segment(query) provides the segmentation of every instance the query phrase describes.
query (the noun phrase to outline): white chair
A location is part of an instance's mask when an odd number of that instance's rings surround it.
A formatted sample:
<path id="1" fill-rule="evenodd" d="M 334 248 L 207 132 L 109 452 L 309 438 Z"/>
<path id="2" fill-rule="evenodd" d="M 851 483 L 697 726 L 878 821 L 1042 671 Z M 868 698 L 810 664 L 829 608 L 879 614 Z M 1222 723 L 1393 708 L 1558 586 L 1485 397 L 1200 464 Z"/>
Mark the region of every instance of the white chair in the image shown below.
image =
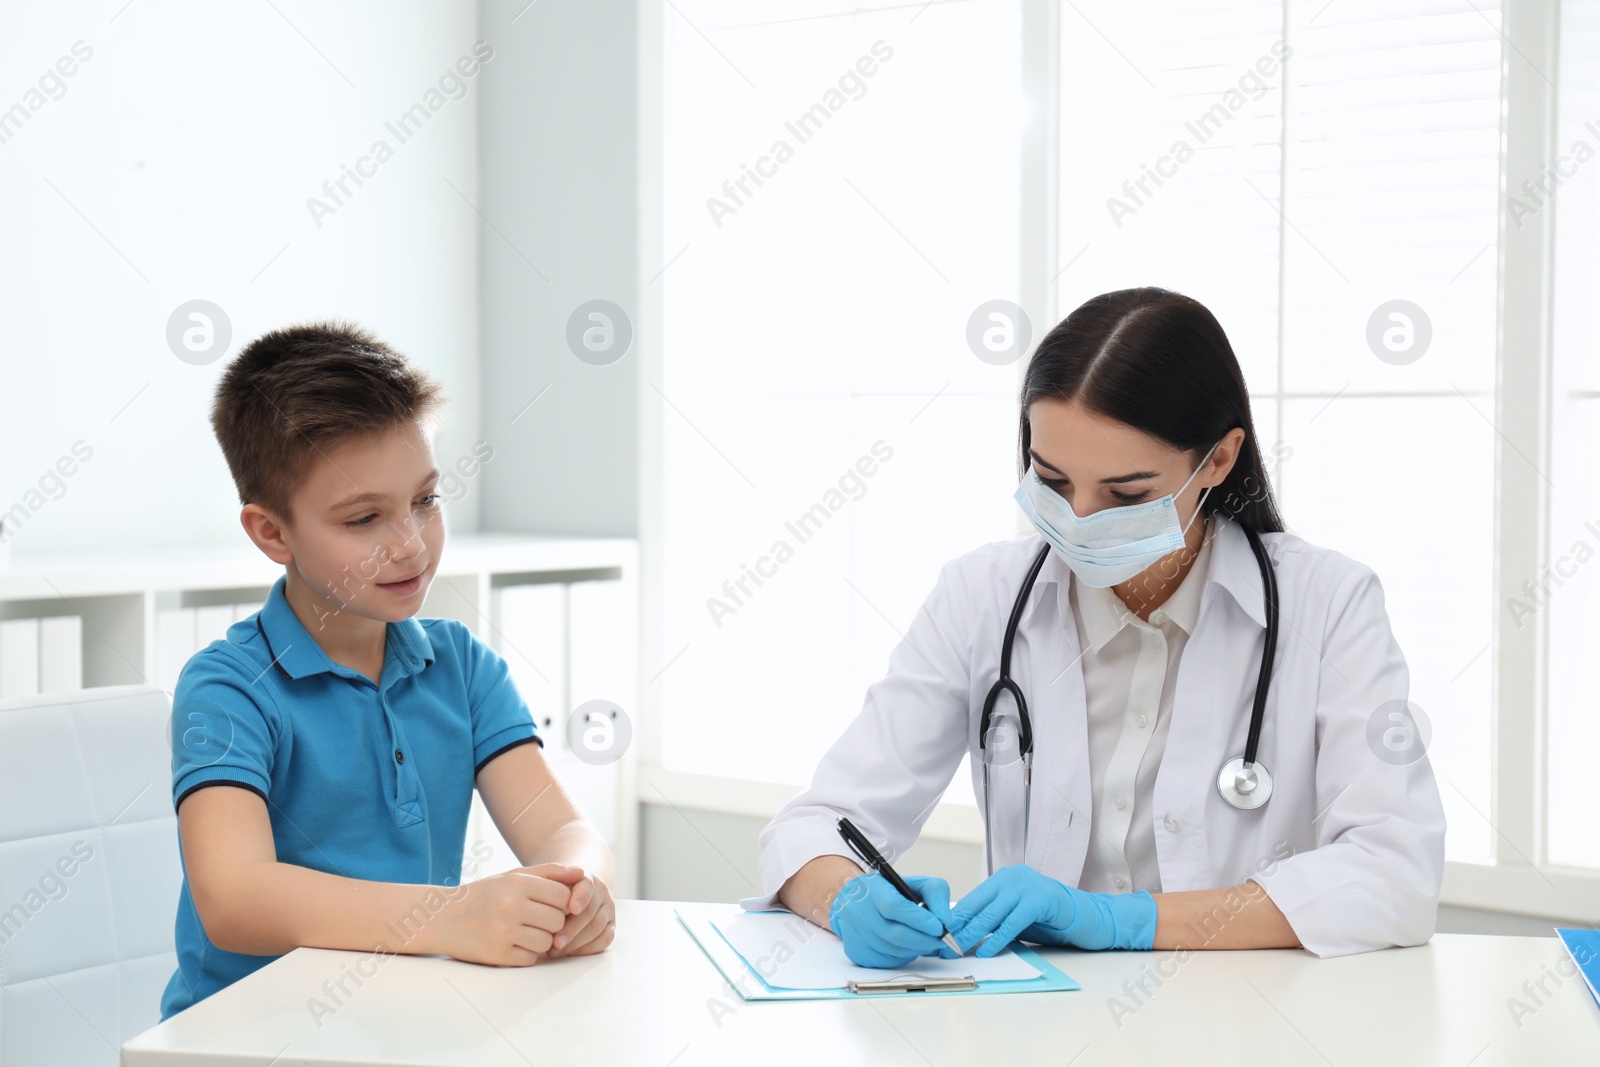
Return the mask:
<path id="1" fill-rule="evenodd" d="M 105 687 L 0 702 L 0 1067 L 118 1064 L 121 1042 L 158 1023 L 160 996 L 175 967 L 174 924 L 181 874 L 171 787 L 168 696 L 159 688 L 141 685 Z"/>

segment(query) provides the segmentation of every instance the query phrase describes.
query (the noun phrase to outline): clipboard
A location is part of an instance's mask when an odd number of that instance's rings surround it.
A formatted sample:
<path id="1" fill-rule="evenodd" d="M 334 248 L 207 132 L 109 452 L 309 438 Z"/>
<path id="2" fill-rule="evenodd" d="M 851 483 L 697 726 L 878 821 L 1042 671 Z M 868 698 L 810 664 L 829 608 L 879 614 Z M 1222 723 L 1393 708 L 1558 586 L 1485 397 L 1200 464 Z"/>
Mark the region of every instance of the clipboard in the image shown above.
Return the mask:
<path id="1" fill-rule="evenodd" d="M 1081 989 L 1081 985 L 1031 949 L 1019 945 L 1011 950 L 1041 973 L 1032 980 L 975 980 L 971 978 L 928 978 L 915 974 L 915 964 L 908 965 L 908 973 L 893 974 L 874 981 L 853 981 L 843 987 L 819 989 L 794 989 L 774 987 L 733 947 L 712 922 L 716 909 L 686 912 L 675 908 L 676 918 L 729 985 L 745 1001 L 760 1001 L 918 997 L 1072 991 Z"/>
<path id="2" fill-rule="evenodd" d="M 1556 927 L 1555 931 L 1583 978 L 1593 999 L 1600 1007 L 1600 932 L 1593 929 L 1565 928 Z"/>
<path id="3" fill-rule="evenodd" d="M 851 980 L 846 983 L 846 991 L 856 994 L 879 994 L 966 991 L 977 990 L 978 983 L 973 976 L 960 977 L 926 977 L 908 973 L 877 981 L 863 981 Z"/>

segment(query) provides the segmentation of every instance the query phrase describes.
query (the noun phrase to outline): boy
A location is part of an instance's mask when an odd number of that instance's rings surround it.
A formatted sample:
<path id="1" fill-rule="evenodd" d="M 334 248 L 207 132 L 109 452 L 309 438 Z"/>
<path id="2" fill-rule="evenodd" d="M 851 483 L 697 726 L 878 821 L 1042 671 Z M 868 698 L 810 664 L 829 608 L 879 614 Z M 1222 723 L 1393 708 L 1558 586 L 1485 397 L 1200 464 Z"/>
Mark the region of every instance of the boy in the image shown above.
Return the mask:
<path id="1" fill-rule="evenodd" d="M 551 775 L 530 715 L 501 657 L 453 619 L 413 619 L 439 564 L 446 538 L 430 436 L 444 397 L 439 385 L 371 335 L 344 323 L 318 323 L 274 331 L 253 342 L 229 365 L 217 389 L 210 419 L 243 503 L 241 522 L 254 544 L 285 569 L 262 609 L 190 659 L 176 684 L 173 716 L 173 786 L 185 875 L 175 924 L 179 965 L 162 998 L 163 1020 L 301 945 L 389 953 L 442 954 L 480 963 L 516 966 L 605 950 L 614 936 L 613 866 L 606 844 Z M 523 868 L 461 885 L 466 825 L 474 785 Z"/>

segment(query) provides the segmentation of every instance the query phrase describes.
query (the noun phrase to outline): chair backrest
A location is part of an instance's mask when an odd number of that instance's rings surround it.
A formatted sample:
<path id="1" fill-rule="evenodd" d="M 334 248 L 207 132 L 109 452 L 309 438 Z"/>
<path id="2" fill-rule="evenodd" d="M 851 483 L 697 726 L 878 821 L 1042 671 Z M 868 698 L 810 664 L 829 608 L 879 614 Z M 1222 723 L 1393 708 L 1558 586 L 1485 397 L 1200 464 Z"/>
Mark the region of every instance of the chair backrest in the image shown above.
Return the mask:
<path id="1" fill-rule="evenodd" d="M 160 995 L 176 966 L 174 924 L 181 875 L 175 815 L 170 796 L 170 700 L 162 689 L 144 685 L 105 687 L 0 702 L 0 1066 L 118 1064 L 121 1042 L 158 1023 Z"/>

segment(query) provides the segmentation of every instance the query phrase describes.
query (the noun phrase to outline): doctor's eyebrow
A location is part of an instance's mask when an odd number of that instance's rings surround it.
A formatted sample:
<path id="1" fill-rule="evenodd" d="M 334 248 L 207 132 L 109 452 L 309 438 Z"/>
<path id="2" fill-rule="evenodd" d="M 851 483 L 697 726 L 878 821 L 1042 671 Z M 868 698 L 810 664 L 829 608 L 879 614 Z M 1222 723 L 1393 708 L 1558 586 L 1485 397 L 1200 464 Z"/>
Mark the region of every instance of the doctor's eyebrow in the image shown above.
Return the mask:
<path id="1" fill-rule="evenodd" d="M 1160 472 L 1140 471 L 1127 474 L 1100 479 L 1100 484 L 1120 484 L 1135 481 L 1152 479 L 1160 477 Z M 1033 460 L 1041 466 L 1063 477 L 1067 477 L 1063 471 L 1044 460 L 1030 447 L 1029 454 Z"/>
<path id="2" fill-rule="evenodd" d="M 360 504 L 388 500 L 387 494 L 375 492 L 368 492 L 350 497 L 331 506 L 328 510 L 334 511 Z M 433 469 L 419 482 L 418 489 L 422 488 L 439 475 L 439 469 Z"/>

